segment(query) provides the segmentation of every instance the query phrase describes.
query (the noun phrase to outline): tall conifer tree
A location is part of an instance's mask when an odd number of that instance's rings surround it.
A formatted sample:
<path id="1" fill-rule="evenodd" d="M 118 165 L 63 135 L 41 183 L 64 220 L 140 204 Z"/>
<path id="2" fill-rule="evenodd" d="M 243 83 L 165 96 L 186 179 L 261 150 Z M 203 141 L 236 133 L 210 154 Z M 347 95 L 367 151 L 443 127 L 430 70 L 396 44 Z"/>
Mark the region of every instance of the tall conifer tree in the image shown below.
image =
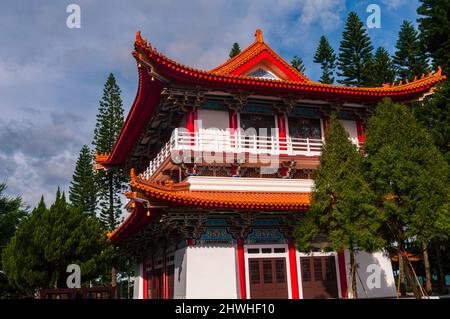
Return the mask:
<path id="1" fill-rule="evenodd" d="M 420 16 L 418 20 L 419 23 L 420 37 L 427 50 L 430 54 L 433 60 L 434 67 L 441 66 L 444 70 L 446 74 L 449 74 L 450 68 L 450 2 L 447 0 L 420 0 L 421 4 L 417 11 Z"/>
<path id="2" fill-rule="evenodd" d="M 305 68 L 303 60 L 299 57 L 295 55 L 291 61 L 291 66 L 298 71 L 303 74 L 305 72 Z"/>
<path id="3" fill-rule="evenodd" d="M 367 30 L 365 29 L 361 20 L 355 12 L 350 12 L 347 20 L 339 50 L 338 67 L 339 70 L 338 75 L 342 78 L 337 81 L 344 85 L 362 86 L 366 84 L 368 80 L 366 77 L 367 73 L 365 70 L 367 61 L 373 49 Z"/>
<path id="4" fill-rule="evenodd" d="M 232 58 L 239 54 L 241 51 L 241 49 L 238 43 L 234 43 L 231 50 L 230 49 L 229 57 Z"/>
<path id="5" fill-rule="evenodd" d="M 97 153 L 110 153 L 118 137 L 124 122 L 124 111 L 122 106 L 121 93 L 120 89 L 116 82 L 114 75 L 110 74 L 105 84 L 103 92 L 103 96 L 100 102 L 97 118 L 97 122 L 94 134 L 93 144 Z M 100 208 L 100 219 L 107 230 L 113 230 L 119 225 L 122 205 L 120 197 L 125 188 L 126 176 L 124 172 L 119 168 L 111 168 L 106 171 L 100 170 L 97 172 L 96 177 L 98 188 L 98 196 Z"/>
<path id="6" fill-rule="evenodd" d="M 314 60 L 315 63 L 319 63 L 321 65 L 322 73 L 320 80 L 321 83 L 330 84 L 334 84 L 334 75 L 336 64 L 336 55 L 333 49 L 324 35 L 320 39 L 319 45 L 315 53 Z"/>
<path id="7" fill-rule="evenodd" d="M 95 178 L 94 172 L 92 168 L 93 164 L 91 151 L 87 145 L 83 145 L 78 158 L 69 191 L 69 198 L 72 205 L 80 208 L 84 211 L 95 215 L 96 207 L 96 200 L 97 196 Z"/>
<path id="8" fill-rule="evenodd" d="M 425 49 L 419 39 L 419 34 L 410 21 L 404 21 L 401 27 L 396 45 L 396 51 L 393 58 L 393 62 L 397 73 L 400 79 L 404 81 L 407 79 L 412 80 L 415 76 L 419 77 L 424 73 L 428 72 L 428 64 Z"/>
<path id="9" fill-rule="evenodd" d="M 366 65 L 367 78 L 368 80 L 367 85 L 376 87 L 381 86 L 386 83 L 391 83 L 395 81 L 395 72 L 390 55 L 384 47 L 379 47 L 376 51 L 373 57 L 370 61 L 370 64 Z"/>
<path id="10" fill-rule="evenodd" d="M 363 167 L 363 156 L 357 151 L 356 146 L 351 143 L 348 135 L 343 127 L 333 114 L 330 119 L 330 126 L 326 136 L 326 143 L 322 149 L 322 155 L 320 159 L 320 165 L 313 177 L 315 185 L 311 207 L 297 230 L 297 242 L 302 250 L 311 251 L 316 238 L 327 238 L 333 250 L 339 250 L 348 249 L 350 253 L 351 273 L 351 289 L 353 298 L 357 298 L 358 294 L 356 286 L 357 278 L 357 267 L 354 255 L 360 250 L 369 252 L 379 249 L 383 246 L 383 241 L 378 235 L 378 231 L 381 225 L 380 215 L 373 204 L 374 197 L 365 179 Z"/>

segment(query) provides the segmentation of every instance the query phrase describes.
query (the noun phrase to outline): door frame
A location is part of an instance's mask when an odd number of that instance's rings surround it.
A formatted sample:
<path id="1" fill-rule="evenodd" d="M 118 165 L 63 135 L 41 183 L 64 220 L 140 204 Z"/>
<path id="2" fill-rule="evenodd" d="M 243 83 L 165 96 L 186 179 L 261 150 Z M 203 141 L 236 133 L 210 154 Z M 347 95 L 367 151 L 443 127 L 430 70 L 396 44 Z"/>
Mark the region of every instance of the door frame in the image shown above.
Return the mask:
<path id="1" fill-rule="evenodd" d="M 247 245 L 244 245 L 245 272 L 246 278 L 246 288 L 247 298 L 250 299 L 251 297 L 250 284 L 249 259 L 256 258 L 264 259 L 265 258 L 285 258 L 286 271 L 286 275 L 288 294 L 288 299 L 292 299 L 291 275 L 290 272 L 288 250 L 288 244 L 251 244 Z M 261 252 L 257 254 L 248 253 L 248 249 L 252 249 L 253 248 L 272 248 L 272 253 L 263 253 Z M 274 248 L 284 248 L 286 252 L 282 253 L 275 253 L 273 252 Z"/>
<path id="2" fill-rule="evenodd" d="M 335 261 L 336 281 L 337 281 L 338 297 L 342 299 L 341 288 L 339 266 L 338 257 L 336 252 L 316 252 L 310 253 L 310 254 L 297 251 L 296 252 L 296 259 L 298 276 L 299 280 L 298 279 L 299 287 L 299 295 L 300 299 L 304 299 L 303 292 L 302 272 L 301 271 L 300 258 L 305 257 L 320 257 L 333 256 Z"/>

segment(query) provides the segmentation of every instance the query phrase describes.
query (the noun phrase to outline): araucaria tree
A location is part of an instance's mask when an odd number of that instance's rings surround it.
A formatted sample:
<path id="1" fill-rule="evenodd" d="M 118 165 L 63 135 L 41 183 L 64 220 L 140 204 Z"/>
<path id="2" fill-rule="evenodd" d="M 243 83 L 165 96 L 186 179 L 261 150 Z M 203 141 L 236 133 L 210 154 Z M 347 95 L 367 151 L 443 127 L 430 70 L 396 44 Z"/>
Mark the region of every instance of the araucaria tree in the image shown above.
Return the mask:
<path id="1" fill-rule="evenodd" d="M 420 16 L 418 20 L 421 40 L 432 57 L 434 67 L 441 66 L 444 70 L 446 74 L 449 74 L 450 68 L 450 32 L 447 31 L 450 30 L 450 2 L 446 0 L 420 0 L 421 4 L 417 11 Z"/>
<path id="2" fill-rule="evenodd" d="M 122 106 L 121 93 L 120 89 L 116 82 L 114 75 L 110 74 L 105 84 L 103 92 L 103 96 L 100 102 L 93 142 L 95 150 L 98 154 L 110 153 L 118 137 L 124 122 L 124 111 Z M 107 170 L 99 170 L 95 176 L 98 188 L 98 197 L 100 209 L 100 219 L 104 226 L 108 230 L 113 230 L 119 225 L 122 205 L 120 197 L 125 188 L 126 176 L 124 172 L 119 168 L 112 168 Z"/>
<path id="3" fill-rule="evenodd" d="M 232 58 L 239 54 L 241 51 L 241 49 L 238 43 L 234 43 L 231 50 L 230 49 L 229 57 Z"/>
<path id="4" fill-rule="evenodd" d="M 367 85 L 376 87 L 381 86 L 386 83 L 391 83 L 395 81 L 396 74 L 389 54 L 383 47 L 379 47 L 376 51 L 367 69 L 369 72 L 368 76 L 368 81 Z"/>
<path id="5" fill-rule="evenodd" d="M 95 176 L 92 168 L 93 166 L 92 155 L 88 146 L 84 145 L 81 150 L 76 165 L 69 191 L 69 195 L 70 203 L 75 207 L 79 207 L 84 211 L 93 215 L 95 215 L 96 207 L 97 189 L 95 181 Z"/>
<path id="6" fill-rule="evenodd" d="M 322 149 L 322 155 L 320 159 L 320 165 L 313 177 L 315 185 L 310 209 L 297 230 L 297 242 L 301 250 L 312 251 L 317 238 L 327 238 L 331 249 L 336 250 L 349 250 L 350 256 L 351 280 L 351 289 L 353 298 L 357 298 L 357 266 L 355 260 L 355 255 L 360 249 L 369 252 L 383 248 L 383 240 L 377 235 L 382 221 L 374 203 L 374 197 L 364 176 L 363 163 L 363 155 L 359 153 L 355 145 L 350 142 L 349 137 L 342 125 L 333 114 L 330 120 L 330 126 L 326 136 L 326 143 Z"/>
<path id="7" fill-rule="evenodd" d="M 393 62 L 397 73 L 400 79 L 404 81 L 414 79 L 415 76 L 419 77 L 424 73 L 428 72 L 428 64 L 425 49 L 422 43 L 419 39 L 419 34 L 410 21 L 404 21 L 401 27 L 396 45 L 396 50 L 393 58 Z"/>
<path id="8" fill-rule="evenodd" d="M 95 217 L 67 204 L 64 195 L 58 190 L 55 202 L 48 210 L 42 198 L 37 207 L 32 211 L 31 215 L 20 223 L 16 232 L 3 251 L 2 256 L 2 261 L 9 283 L 30 297 L 40 288 L 55 288 L 65 286 L 67 273 L 66 272 L 67 266 L 71 264 L 77 264 L 81 267 L 82 283 L 86 283 L 96 278 L 107 269 L 109 245 L 101 225 Z"/>
<path id="9" fill-rule="evenodd" d="M 355 12 L 350 12 L 345 27 L 343 34 L 343 38 L 340 44 L 338 63 L 338 75 L 342 78 L 337 81 L 344 85 L 362 86 L 366 84 L 368 80 L 366 77 L 368 72 L 365 70 L 367 62 L 370 60 L 373 48 L 367 31 L 364 27 L 362 22 Z"/>
<path id="10" fill-rule="evenodd" d="M 375 114 L 369 119 L 365 147 L 367 154 L 367 174 L 370 185 L 376 196 L 380 215 L 384 216 L 384 220 L 381 235 L 387 243 L 386 249 L 398 253 L 402 257 L 406 277 L 416 297 L 420 299 L 421 295 L 417 287 L 407 256 L 407 247 L 412 241 L 418 246 L 426 245 L 435 238 L 448 236 L 450 232 L 450 217 L 447 203 L 449 194 L 448 175 L 449 171 L 448 164 L 434 144 L 430 135 L 417 121 L 408 107 L 393 103 L 390 99 L 386 99 L 376 107 Z"/>
<path id="11" fill-rule="evenodd" d="M 336 55 L 333 49 L 324 35 L 320 39 L 319 45 L 315 53 L 314 59 L 314 63 L 319 63 L 321 66 L 322 74 L 320 80 L 321 83 L 330 84 L 334 84 L 334 75 L 336 64 Z"/>
<path id="12" fill-rule="evenodd" d="M 295 55 L 291 61 L 291 66 L 295 69 L 301 73 L 303 73 L 305 72 L 305 68 L 303 60 L 300 57 L 296 56 Z"/>

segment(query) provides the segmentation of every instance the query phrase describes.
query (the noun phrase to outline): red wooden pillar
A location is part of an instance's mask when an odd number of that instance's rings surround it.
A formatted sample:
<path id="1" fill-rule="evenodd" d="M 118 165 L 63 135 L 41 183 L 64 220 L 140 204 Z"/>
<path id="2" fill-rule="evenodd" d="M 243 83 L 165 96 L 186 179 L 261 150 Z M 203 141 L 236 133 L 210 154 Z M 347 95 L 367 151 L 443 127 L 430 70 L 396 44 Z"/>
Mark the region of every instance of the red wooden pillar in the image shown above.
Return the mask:
<path id="1" fill-rule="evenodd" d="M 245 267 L 244 246 L 244 240 L 242 239 L 238 239 L 237 242 L 237 250 L 238 266 L 238 270 L 240 289 L 241 299 L 247 299 L 246 292 L 246 286 Z"/>
<path id="2" fill-rule="evenodd" d="M 342 298 L 348 298 L 347 291 L 347 278 L 346 269 L 345 254 L 343 250 L 339 250 L 341 251 L 338 251 L 338 255 L 339 277 L 341 290 L 341 294 Z"/>
<path id="3" fill-rule="evenodd" d="M 295 243 L 293 239 L 289 239 L 288 244 L 289 261 L 290 271 L 291 286 L 292 292 L 292 299 L 299 299 L 298 277 L 296 252 Z"/>
<path id="4" fill-rule="evenodd" d="M 278 113 L 277 116 L 277 121 L 278 131 L 280 146 L 280 151 L 285 151 L 287 150 L 286 137 L 287 137 L 286 130 L 286 123 L 285 118 L 283 113 Z"/>
<path id="5" fill-rule="evenodd" d="M 229 111 L 229 118 L 230 138 L 230 147 L 232 148 L 236 147 L 236 131 L 238 128 L 238 115 L 236 110 L 230 108 Z M 232 172 L 232 176 L 238 176 L 237 170 L 237 166 L 232 164 L 231 168 Z"/>
<path id="6" fill-rule="evenodd" d="M 162 278 L 162 299 L 168 299 L 168 289 L 167 270 L 167 256 L 165 250 L 163 254 L 163 255 Z"/>
<path id="7" fill-rule="evenodd" d="M 322 116 L 323 130 L 323 137 L 324 139 L 328 131 L 330 123 L 329 122 L 329 117 L 328 115 L 324 115 Z"/>
<path id="8" fill-rule="evenodd" d="M 155 268 L 156 262 L 155 257 L 153 254 L 151 261 L 151 268 L 152 278 L 150 284 L 152 285 L 150 290 L 151 292 L 150 299 L 156 299 L 156 288 L 154 289 L 152 288 L 157 286 L 154 284 L 157 283 L 156 279 L 154 275 Z"/>
<path id="9" fill-rule="evenodd" d="M 356 120 L 357 133 L 359 145 L 361 145 L 365 143 L 365 132 L 364 121 L 360 118 L 358 117 Z"/>
<path id="10" fill-rule="evenodd" d="M 186 114 L 186 124 L 185 122 L 187 133 L 188 131 L 188 136 L 191 143 L 187 144 L 195 145 L 194 134 L 196 130 L 195 123 L 195 122 L 197 119 L 197 113 L 195 109 L 188 111 Z"/>
<path id="11" fill-rule="evenodd" d="M 147 299 L 148 297 L 148 288 L 147 284 L 148 279 L 147 272 L 146 266 L 147 267 L 145 258 L 144 258 L 142 263 L 143 265 L 143 272 L 142 276 L 143 280 L 143 299 Z"/>

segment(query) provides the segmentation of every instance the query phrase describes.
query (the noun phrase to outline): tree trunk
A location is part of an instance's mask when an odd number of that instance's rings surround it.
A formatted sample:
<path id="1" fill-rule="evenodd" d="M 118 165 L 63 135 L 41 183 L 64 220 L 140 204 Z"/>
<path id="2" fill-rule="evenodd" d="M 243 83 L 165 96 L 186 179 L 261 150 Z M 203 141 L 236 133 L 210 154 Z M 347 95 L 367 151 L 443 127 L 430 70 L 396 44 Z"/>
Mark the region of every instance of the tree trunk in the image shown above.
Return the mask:
<path id="1" fill-rule="evenodd" d="M 445 275 L 443 270 L 442 263 L 441 255 L 438 243 L 435 243 L 434 248 L 435 248 L 436 258 L 436 262 L 438 270 L 437 273 L 439 290 L 439 294 L 446 294 L 447 292 L 446 284 L 445 279 Z"/>
<path id="2" fill-rule="evenodd" d="M 432 293 L 432 287 L 431 274 L 431 270 L 428 253 L 428 249 L 426 245 L 423 245 L 423 254 L 425 270 L 426 278 L 426 282 L 425 289 L 428 295 L 431 295 Z"/>
<path id="3" fill-rule="evenodd" d="M 113 266 L 111 270 L 111 287 L 115 288 L 117 285 L 116 268 Z"/>
<path id="4" fill-rule="evenodd" d="M 402 257 L 404 265 L 405 273 L 407 281 L 411 288 L 416 299 L 421 299 L 422 296 L 416 284 L 414 276 L 412 272 L 411 265 L 410 265 L 406 255 Z"/>
<path id="5" fill-rule="evenodd" d="M 405 276 L 403 259 L 401 255 L 401 253 L 398 254 L 399 268 L 399 273 L 400 281 L 399 279 L 400 287 L 397 289 L 399 289 L 401 297 L 402 296 L 406 296 L 406 287 Z"/>
<path id="6" fill-rule="evenodd" d="M 357 285 L 356 276 L 356 270 L 355 257 L 353 248 L 350 248 L 349 250 L 350 258 L 351 278 L 352 295 L 353 299 L 358 299 Z"/>

